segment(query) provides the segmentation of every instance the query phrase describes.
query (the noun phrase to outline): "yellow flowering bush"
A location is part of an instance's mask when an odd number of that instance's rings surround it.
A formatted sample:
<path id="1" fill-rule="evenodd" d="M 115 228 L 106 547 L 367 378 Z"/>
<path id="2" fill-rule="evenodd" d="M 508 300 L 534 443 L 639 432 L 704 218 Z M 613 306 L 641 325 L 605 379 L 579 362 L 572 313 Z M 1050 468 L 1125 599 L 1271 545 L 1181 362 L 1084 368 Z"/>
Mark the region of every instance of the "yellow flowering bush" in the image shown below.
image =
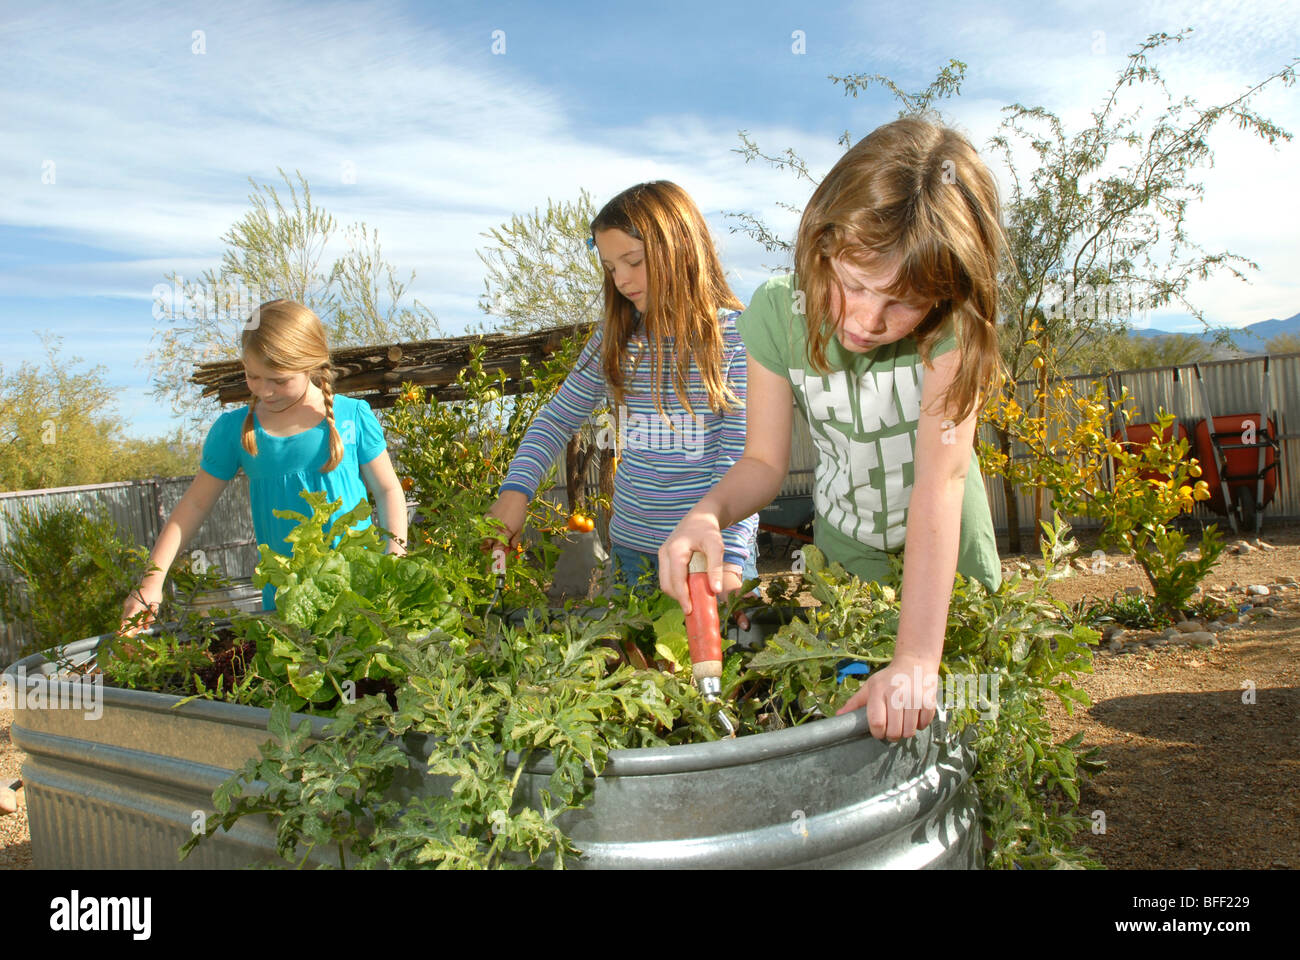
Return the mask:
<path id="1" fill-rule="evenodd" d="M 1188 439 L 1175 436 L 1173 414 L 1159 409 L 1152 439 L 1142 445 L 1114 441 L 1107 426 L 1113 415 L 1129 423 L 1136 411 L 1127 389 L 1112 403 L 1102 381 L 1093 381 L 1089 394 L 1080 394 L 1062 381 L 1051 384 L 1040 378 L 1031 411 L 1023 408 L 1007 388 L 990 398 L 983 412 L 984 423 L 1007 432 L 1028 454 L 1009 457 L 990 444 L 980 443 L 980 457 L 986 472 L 1006 477 L 1022 488 L 1042 487 L 1050 493 L 1052 508 L 1060 514 L 1087 516 L 1102 522 L 1101 546 L 1127 552 L 1148 577 L 1157 607 L 1172 619 L 1184 619 L 1183 611 L 1198 584 L 1214 565 L 1223 548 L 1221 535 L 1213 524 L 1202 532 L 1199 558 L 1181 557 L 1188 538 L 1173 522 L 1211 495 L 1197 460 L 1188 457 Z M 1114 464 L 1113 482 L 1107 482 L 1107 462 Z"/>

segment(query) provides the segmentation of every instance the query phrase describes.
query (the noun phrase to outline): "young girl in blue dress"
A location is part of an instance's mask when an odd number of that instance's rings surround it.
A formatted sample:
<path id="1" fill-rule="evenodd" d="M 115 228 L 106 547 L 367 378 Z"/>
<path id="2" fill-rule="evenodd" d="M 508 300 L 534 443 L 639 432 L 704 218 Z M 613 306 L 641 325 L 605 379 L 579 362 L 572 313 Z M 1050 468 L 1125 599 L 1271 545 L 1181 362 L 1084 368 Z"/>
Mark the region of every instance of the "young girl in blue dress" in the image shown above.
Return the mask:
<path id="1" fill-rule="evenodd" d="M 127 598 L 123 608 L 123 628 L 141 611 L 154 611 L 161 600 L 165 578 L 177 555 L 193 537 L 240 468 L 247 474 L 256 542 L 288 556 L 292 549 L 285 539 L 296 521 L 274 516 L 275 509 L 310 513 L 301 491 L 322 492 L 343 503 L 331 521 L 366 499 L 368 487 L 378 507 L 380 525 L 393 533 L 387 552 L 403 553 L 407 527 L 404 494 L 389 457 L 381 427 L 366 402 L 335 394 L 326 333 L 317 315 L 307 307 L 290 300 L 277 300 L 261 305 L 246 325 L 241 338 L 242 357 L 252 398 L 248 406 L 223 413 L 208 431 L 197 476 L 169 517 L 152 550 L 150 561 L 155 568 Z M 274 587 L 269 585 L 263 591 L 263 607 L 274 610 Z"/>

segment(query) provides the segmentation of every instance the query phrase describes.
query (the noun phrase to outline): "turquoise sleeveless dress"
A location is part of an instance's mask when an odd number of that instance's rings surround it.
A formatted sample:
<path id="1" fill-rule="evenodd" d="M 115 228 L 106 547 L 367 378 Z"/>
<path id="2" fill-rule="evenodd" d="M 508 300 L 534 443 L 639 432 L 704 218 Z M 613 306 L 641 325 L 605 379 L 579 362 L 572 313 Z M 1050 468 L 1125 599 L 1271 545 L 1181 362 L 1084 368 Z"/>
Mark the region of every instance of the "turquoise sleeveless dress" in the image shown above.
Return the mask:
<path id="1" fill-rule="evenodd" d="M 382 429 L 368 403 L 338 394 L 334 399 L 335 426 L 343 443 L 344 457 L 335 469 L 327 473 L 319 472 L 329 458 L 329 432 L 326 420 L 304 432 L 285 437 L 271 436 L 255 423 L 257 456 L 250 456 L 242 446 L 241 437 L 248 406 L 223 413 L 211 427 L 204 443 L 200 468 L 220 480 L 231 481 L 241 468 L 249 478 L 250 501 L 256 540 L 278 553 L 289 555 L 292 547 L 283 539 L 296 525 L 295 520 L 275 517 L 273 510 L 289 510 L 304 514 L 311 513 L 301 495 L 302 491 L 325 492 L 331 500 L 342 499 L 341 508 L 332 516 L 330 522 L 368 498 L 359 467 L 373 460 L 387 450 Z M 274 587 L 269 585 L 263 590 L 263 604 L 266 610 L 274 610 Z M 358 530 L 371 524 L 368 518 L 357 524 Z"/>

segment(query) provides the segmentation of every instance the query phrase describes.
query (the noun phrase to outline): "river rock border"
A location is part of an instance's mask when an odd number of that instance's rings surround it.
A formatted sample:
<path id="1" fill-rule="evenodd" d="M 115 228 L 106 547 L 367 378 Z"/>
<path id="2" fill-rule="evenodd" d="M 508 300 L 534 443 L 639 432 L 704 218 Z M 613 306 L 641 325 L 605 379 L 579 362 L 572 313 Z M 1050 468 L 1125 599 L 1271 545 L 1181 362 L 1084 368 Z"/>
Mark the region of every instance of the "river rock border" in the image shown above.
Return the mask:
<path id="1" fill-rule="evenodd" d="M 1125 628 L 1118 624 L 1107 625 L 1102 631 L 1101 653 L 1116 656 L 1138 653 L 1145 649 L 1171 646 L 1189 648 L 1212 648 L 1219 645 L 1222 637 L 1232 631 L 1259 621 L 1271 619 L 1290 619 L 1300 617 L 1296 602 L 1300 597 L 1300 585 L 1294 577 L 1286 577 L 1273 584 L 1244 584 L 1232 583 L 1225 587 L 1213 587 L 1203 592 L 1203 596 L 1231 609 L 1214 621 L 1186 620 L 1160 631 Z"/>

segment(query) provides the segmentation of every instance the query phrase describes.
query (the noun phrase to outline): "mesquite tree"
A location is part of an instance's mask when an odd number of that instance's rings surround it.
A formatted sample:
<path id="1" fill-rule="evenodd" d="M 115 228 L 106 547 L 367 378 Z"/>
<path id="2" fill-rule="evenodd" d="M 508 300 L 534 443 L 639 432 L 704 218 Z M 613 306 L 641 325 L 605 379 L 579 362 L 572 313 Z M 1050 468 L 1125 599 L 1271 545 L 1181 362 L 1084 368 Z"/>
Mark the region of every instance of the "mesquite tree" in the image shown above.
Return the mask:
<path id="1" fill-rule="evenodd" d="M 603 272 L 596 253 L 587 248 L 591 222 L 597 212 L 589 194 L 584 189 L 577 201 L 556 203 L 548 199 L 545 212 L 535 209 L 530 215 L 514 215 L 510 221 L 482 235 L 494 244 L 477 254 L 488 270 L 479 304 L 483 312 L 498 319 L 494 331 L 509 334 L 596 321 L 603 315 L 602 283 Z"/>
<path id="2" fill-rule="evenodd" d="M 1245 270 L 1258 268 L 1250 259 L 1228 251 L 1206 251 L 1186 231 L 1187 205 L 1204 194 L 1195 173 L 1213 162 L 1208 136 L 1222 121 L 1231 121 L 1273 146 L 1291 135 L 1250 107 L 1261 90 L 1277 81 L 1293 84 L 1298 57 L 1230 101 L 1206 107 L 1189 96 L 1175 97 L 1147 55 L 1162 47 L 1185 41 L 1191 29 L 1176 34 L 1158 33 L 1146 38 L 1130 56 L 1084 128 L 1071 133 L 1056 112 L 1017 103 L 1004 108 L 1005 117 L 988 144 L 1005 164 L 1004 222 L 1009 250 L 1002 281 L 1000 341 L 1010 384 L 1030 375 L 1045 379 L 1048 366 L 1067 367 L 1077 350 L 1126 326 L 1140 313 L 1178 303 L 1205 325 L 1203 313 L 1189 298 L 1191 284 L 1221 270 L 1245 280 Z M 830 78 L 854 96 L 874 83 L 885 87 L 901 102 L 900 116 L 934 112 L 937 101 L 959 93 L 966 65 L 954 59 L 925 90 L 909 95 L 881 74 Z M 761 159 L 818 183 L 794 151 L 766 155 L 741 131 L 745 160 Z M 741 228 L 771 250 L 789 249 L 790 244 L 772 234 L 758 218 L 740 213 Z M 1011 551 L 1020 551 L 1019 513 L 1013 484 L 1003 479 Z M 1159 113 L 1122 105 L 1136 93 L 1149 90 L 1160 92 L 1166 105 Z M 1002 454 L 1011 455 L 1011 436 L 997 431 Z M 845 149 L 853 142 L 847 133 L 838 138 Z M 1052 364 L 1040 361 L 1050 352 Z"/>
<path id="3" fill-rule="evenodd" d="M 279 298 L 295 300 L 311 308 L 324 324 L 331 348 L 429 339 L 442 335 L 435 315 L 417 300 L 402 302 L 414 273 L 405 281 L 398 280 L 394 267 L 383 259 L 377 232 L 360 222 L 344 229 L 347 252 L 328 262 L 325 250 L 338 229 L 334 217 L 312 201 L 308 184 L 299 172 L 297 187 L 281 169 L 288 195 L 286 204 L 274 187 L 251 180 L 250 210 L 221 237 L 226 246 L 220 265 L 189 281 L 174 272 L 154 288 L 154 316 L 166 325 L 155 332 L 155 346 L 144 358 L 151 368 L 155 396 L 195 424 L 211 420 L 212 409 L 189 378 L 194 363 L 234 359 L 240 355 L 240 335 L 253 310 L 263 302 Z"/>
<path id="4" fill-rule="evenodd" d="M 493 332 L 510 334 L 599 322 L 604 314 L 603 271 L 596 252 L 588 248 L 591 222 L 598 213 L 590 195 L 583 189 L 577 200 L 556 202 L 548 198 L 545 211 L 535 208 L 530 214 L 512 216 L 511 220 L 483 234 L 493 244 L 477 253 L 487 270 L 479 308 L 497 322 Z M 590 422 L 569 439 L 564 456 L 566 497 L 571 508 L 582 499 L 592 458 L 600 456 L 599 490 L 609 498 L 613 492 L 614 450 L 597 450 Z M 598 519 L 602 540 L 607 543 L 608 512 L 601 510 Z"/>

